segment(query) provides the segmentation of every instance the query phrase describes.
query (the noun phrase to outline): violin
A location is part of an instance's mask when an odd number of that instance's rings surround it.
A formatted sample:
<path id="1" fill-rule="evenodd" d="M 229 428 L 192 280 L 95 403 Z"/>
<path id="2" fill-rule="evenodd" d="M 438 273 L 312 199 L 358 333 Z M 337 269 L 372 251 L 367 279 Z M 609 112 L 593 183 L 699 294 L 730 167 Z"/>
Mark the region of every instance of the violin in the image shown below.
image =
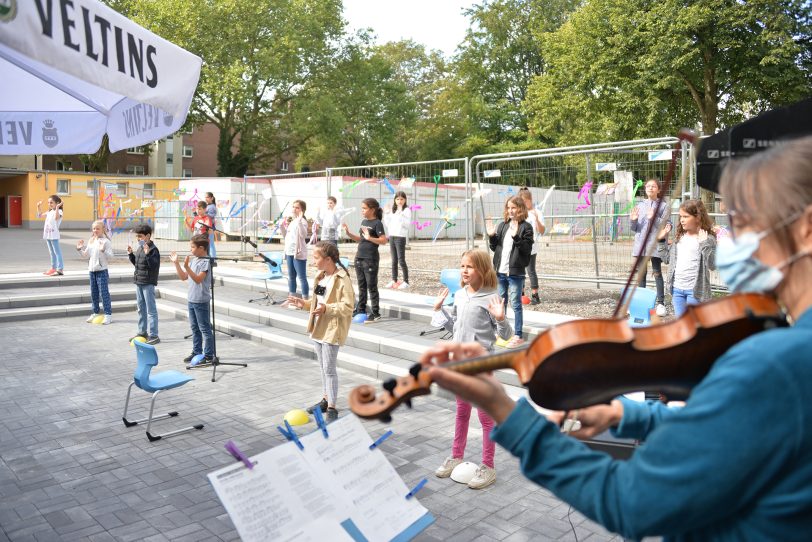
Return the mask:
<path id="1" fill-rule="evenodd" d="M 656 239 L 655 220 L 650 220 L 644 239 L 645 250 L 636 259 L 612 317 L 571 321 L 553 327 L 541 333 L 526 347 L 470 359 L 445 363 L 441 367 L 469 375 L 509 368 L 515 370 L 534 402 L 546 409 L 568 411 L 610 401 L 618 395 L 641 390 L 657 390 L 674 399 L 684 399 L 707 374 L 715 361 L 733 345 L 751 335 L 772 327 L 786 325 L 784 314 L 774 297 L 762 294 L 739 293 L 691 307 L 677 320 L 648 327 L 631 328 L 624 316 L 637 282 L 632 279 L 644 272 Z M 359 417 L 389 420 L 391 411 L 401 404 L 411 405 L 411 398 L 430 393 L 431 379 L 419 363 L 409 369 L 409 376 L 388 380 L 383 383 L 384 392 L 376 393 L 374 386 L 364 385 L 354 388 L 349 397 L 350 408 Z M 663 191 L 668 193 L 677 157 L 676 151 L 672 156 Z M 695 139 L 690 132 L 682 131 L 678 142 Z M 658 216 L 663 201 L 659 198 L 653 216 Z"/>
<path id="2" fill-rule="evenodd" d="M 544 409 L 568 411 L 610 401 L 621 394 L 642 390 L 658 390 L 673 399 L 686 399 L 693 387 L 703 379 L 717 359 L 732 345 L 765 329 L 785 324 L 781 308 L 773 297 L 761 294 L 741 293 L 689 307 L 683 316 L 671 322 L 642 328 L 631 328 L 625 319 L 609 318 L 576 320 L 557 325 L 538 335 L 527 347 L 444 364 L 443 368 L 469 375 L 509 368 L 515 370 L 533 401 Z M 387 420 L 391 411 L 414 397 L 430 393 L 431 379 L 419 363 L 410 368 L 410 375 L 383 382 L 384 392 L 376 394 L 374 386 L 364 385 L 354 388 L 349 397 L 350 409 L 360 417 Z"/>

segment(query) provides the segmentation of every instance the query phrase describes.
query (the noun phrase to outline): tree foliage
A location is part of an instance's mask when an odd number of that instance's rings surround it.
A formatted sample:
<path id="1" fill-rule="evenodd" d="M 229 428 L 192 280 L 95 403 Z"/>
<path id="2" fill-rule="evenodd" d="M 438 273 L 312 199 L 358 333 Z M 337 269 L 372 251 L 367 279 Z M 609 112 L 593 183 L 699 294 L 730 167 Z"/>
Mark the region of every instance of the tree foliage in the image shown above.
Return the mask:
<path id="1" fill-rule="evenodd" d="M 218 149 L 218 175 L 241 176 L 251 168 L 258 168 L 297 143 L 296 136 L 286 125 L 291 103 L 306 83 L 325 66 L 334 53 L 334 43 L 342 31 L 341 0 L 253 0 L 249 2 L 238 0 L 128 0 L 129 13 L 138 22 L 186 49 L 202 57 L 204 61 L 199 87 L 192 104 L 190 123 L 213 122 L 220 130 Z"/>
<path id="2" fill-rule="evenodd" d="M 808 95 L 812 89 L 809 67 L 810 49 L 809 9 L 803 0 L 761 0 L 742 2 L 735 0 L 591 0 L 575 12 L 556 32 L 539 32 L 538 39 L 547 54 L 548 70 L 534 80 L 524 106 L 532 133 L 566 144 L 670 135 L 683 126 L 701 126 L 702 132 L 711 133 L 772 107 L 794 102 Z"/>

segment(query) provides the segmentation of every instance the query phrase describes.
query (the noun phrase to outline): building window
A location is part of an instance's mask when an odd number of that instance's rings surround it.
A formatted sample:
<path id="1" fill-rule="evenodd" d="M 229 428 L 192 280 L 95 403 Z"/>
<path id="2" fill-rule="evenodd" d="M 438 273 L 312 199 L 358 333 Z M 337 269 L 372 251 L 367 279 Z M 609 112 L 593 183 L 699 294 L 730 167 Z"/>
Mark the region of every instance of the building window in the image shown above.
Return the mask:
<path id="1" fill-rule="evenodd" d="M 286 161 L 282 161 L 280 167 L 280 171 L 286 172 L 289 171 L 289 163 Z"/>
<path id="2" fill-rule="evenodd" d="M 145 173 L 145 169 L 143 165 L 128 165 L 127 164 L 126 169 L 127 174 L 138 175 L 139 175 L 143 176 Z"/>
<path id="3" fill-rule="evenodd" d="M 173 153 L 167 153 L 166 156 L 166 164 L 173 164 Z"/>
<path id="4" fill-rule="evenodd" d="M 121 197 L 125 197 L 127 196 L 128 188 L 128 183 L 117 183 L 116 186 L 116 193 L 115 191 L 116 196 Z"/>
<path id="5" fill-rule="evenodd" d="M 191 178 L 192 176 L 192 170 L 190 169 L 183 169 L 182 172 L 182 177 L 187 178 Z"/>
<path id="6" fill-rule="evenodd" d="M 56 170 L 59 171 L 68 171 L 72 170 L 72 162 L 68 161 L 61 161 L 57 160 L 55 166 Z"/>
<path id="7" fill-rule="evenodd" d="M 193 156 L 193 147 L 189 145 L 183 145 L 183 157 L 188 158 L 194 157 Z"/>
<path id="8" fill-rule="evenodd" d="M 143 145 L 139 147 L 132 147 L 127 149 L 127 154 L 134 154 L 141 155 L 145 154 Z"/>
<path id="9" fill-rule="evenodd" d="M 143 190 L 142 199 L 154 199 L 155 183 L 144 183 Z"/>
<path id="10" fill-rule="evenodd" d="M 183 134 L 190 135 L 192 135 L 194 132 L 194 127 L 187 128 L 189 129 L 183 131 Z"/>
<path id="11" fill-rule="evenodd" d="M 70 185 L 71 181 L 68 179 L 57 179 L 56 184 L 56 188 L 57 194 L 62 195 L 70 195 Z"/>

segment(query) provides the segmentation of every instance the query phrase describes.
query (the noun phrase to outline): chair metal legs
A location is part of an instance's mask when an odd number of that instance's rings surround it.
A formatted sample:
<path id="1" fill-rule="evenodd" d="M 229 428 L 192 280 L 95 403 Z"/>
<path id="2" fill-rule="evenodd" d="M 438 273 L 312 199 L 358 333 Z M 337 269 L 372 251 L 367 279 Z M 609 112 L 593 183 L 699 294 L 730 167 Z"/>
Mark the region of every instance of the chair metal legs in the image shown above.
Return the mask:
<path id="1" fill-rule="evenodd" d="M 267 284 L 267 280 L 265 280 L 265 292 L 262 297 L 251 299 L 250 298 L 249 303 L 257 302 L 268 305 L 274 305 L 282 302 L 274 300 L 274 295 L 269 289 Z"/>
<path id="2" fill-rule="evenodd" d="M 178 412 L 174 411 L 158 416 L 153 416 L 155 401 L 161 390 L 155 391 L 152 395 L 148 417 L 137 420 L 127 420 L 127 414 L 131 391 L 135 384 L 133 381 L 129 386 L 127 392 L 122 420 L 126 427 L 130 427 L 141 424 L 147 421 L 146 434 L 150 441 L 154 441 L 159 440 L 164 437 L 168 437 L 194 430 L 199 430 L 203 428 L 204 424 L 198 424 L 188 427 L 168 432 L 158 435 L 154 435 L 150 432 L 151 422 L 178 416 Z"/>

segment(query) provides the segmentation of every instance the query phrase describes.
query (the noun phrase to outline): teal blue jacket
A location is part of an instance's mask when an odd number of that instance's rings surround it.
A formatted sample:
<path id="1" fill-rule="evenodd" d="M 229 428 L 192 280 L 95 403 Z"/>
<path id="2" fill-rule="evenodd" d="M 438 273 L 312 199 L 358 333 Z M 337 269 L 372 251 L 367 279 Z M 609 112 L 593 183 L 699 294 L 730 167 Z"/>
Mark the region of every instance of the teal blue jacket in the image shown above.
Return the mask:
<path id="1" fill-rule="evenodd" d="M 806 311 L 793 327 L 765 331 L 740 342 L 717 360 L 709 374 L 695 389 L 684 408 L 669 408 L 659 403 L 636 403 L 624 399 L 624 417 L 614 432 L 619 437 L 646 439 L 629 461 L 615 460 L 562 433 L 522 399 L 506 421 L 494 430 L 491 438 L 520 459 L 523 473 L 607 529 L 632 539 L 662 535 L 668 540 L 809 540 L 812 535 L 812 309 Z"/>

